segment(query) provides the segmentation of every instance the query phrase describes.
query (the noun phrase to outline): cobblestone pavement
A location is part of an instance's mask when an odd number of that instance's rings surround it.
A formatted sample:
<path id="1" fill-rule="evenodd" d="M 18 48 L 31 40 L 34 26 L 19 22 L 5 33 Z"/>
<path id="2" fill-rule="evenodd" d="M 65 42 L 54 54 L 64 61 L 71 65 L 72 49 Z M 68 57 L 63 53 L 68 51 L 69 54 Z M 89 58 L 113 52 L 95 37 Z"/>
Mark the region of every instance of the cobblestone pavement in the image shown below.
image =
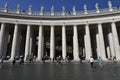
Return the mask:
<path id="1" fill-rule="evenodd" d="M 11 63 L 4 63 L 1 69 L 0 70 L 0 80 L 119 80 L 120 78 L 120 63 L 119 63 L 115 65 L 114 64 L 110 62 L 110 63 L 108 62 L 103 64 L 104 66 L 104 68 L 102 69 L 99 68 L 98 63 L 95 63 L 94 66 L 96 68 L 92 69 L 90 68 L 90 64 L 86 62 L 82 64 L 78 63 L 70 63 L 64 64 L 64 63 L 61 65 L 57 65 L 54 63 L 44 63 L 46 64 L 38 63 L 26 63 L 23 65 L 19 65 L 19 63 L 16 63 L 13 67 Z"/>

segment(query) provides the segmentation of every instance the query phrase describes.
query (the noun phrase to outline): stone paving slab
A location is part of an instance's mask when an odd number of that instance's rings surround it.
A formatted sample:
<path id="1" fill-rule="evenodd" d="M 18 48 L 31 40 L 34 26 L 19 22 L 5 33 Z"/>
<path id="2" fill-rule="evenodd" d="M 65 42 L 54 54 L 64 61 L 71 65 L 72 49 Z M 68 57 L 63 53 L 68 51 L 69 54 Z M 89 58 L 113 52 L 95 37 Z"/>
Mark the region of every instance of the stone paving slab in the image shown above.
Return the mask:
<path id="1" fill-rule="evenodd" d="M 96 68 L 92 69 L 90 68 L 90 64 L 86 62 L 86 63 L 81 64 L 79 63 L 66 63 L 68 64 L 63 63 L 62 65 L 57 65 L 54 63 L 44 63 L 46 64 L 38 63 L 26 63 L 23 65 L 18 64 L 20 63 L 16 63 L 14 66 L 10 63 L 4 63 L 1 69 L 0 70 L 0 80 L 119 80 L 120 76 L 120 63 L 114 65 L 113 63 L 104 63 L 104 68 L 102 69 L 99 68 L 98 63 L 95 63 L 94 66 Z"/>

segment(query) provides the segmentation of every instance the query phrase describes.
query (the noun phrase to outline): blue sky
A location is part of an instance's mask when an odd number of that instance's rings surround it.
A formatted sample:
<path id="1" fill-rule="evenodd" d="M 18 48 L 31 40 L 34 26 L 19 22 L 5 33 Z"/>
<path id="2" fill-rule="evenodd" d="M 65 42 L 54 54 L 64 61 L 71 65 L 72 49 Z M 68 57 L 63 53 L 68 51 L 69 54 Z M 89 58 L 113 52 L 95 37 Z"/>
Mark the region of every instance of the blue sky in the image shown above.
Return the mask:
<path id="1" fill-rule="evenodd" d="M 28 10 L 28 6 L 31 5 L 32 5 L 32 10 L 35 11 L 39 11 L 41 6 L 44 6 L 44 11 L 49 12 L 51 8 L 52 4 L 54 7 L 56 12 L 60 12 L 62 10 L 62 6 L 64 6 L 66 9 L 66 11 L 72 11 L 72 7 L 75 6 L 76 6 L 76 10 L 79 11 L 83 11 L 83 5 L 86 4 L 89 10 L 91 10 L 95 9 L 95 4 L 98 3 L 99 3 L 99 7 L 102 8 L 106 8 L 108 7 L 107 2 L 109 0 L 0 0 L 0 8 L 3 8 L 5 3 L 7 2 L 9 4 L 9 8 L 12 9 L 16 9 L 16 5 L 19 4 L 20 4 L 21 10 Z M 115 6 L 120 6 L 120 0 L 111 0 L 111 1 L 114 7 Z"/>

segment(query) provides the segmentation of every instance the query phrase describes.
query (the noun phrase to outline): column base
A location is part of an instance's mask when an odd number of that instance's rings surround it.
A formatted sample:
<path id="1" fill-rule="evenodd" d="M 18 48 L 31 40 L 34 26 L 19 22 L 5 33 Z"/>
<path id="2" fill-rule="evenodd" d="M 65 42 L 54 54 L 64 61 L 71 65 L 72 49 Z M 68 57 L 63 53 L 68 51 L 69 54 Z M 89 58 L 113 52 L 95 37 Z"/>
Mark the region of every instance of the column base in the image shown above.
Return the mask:
<path id="1" fill-rule="evenodd" d="M 10 58 L 9 60 L 11 63 L 14 59 L 15 58 Z"/>
<path id="2" fill-rule="evenodd" d="M 36 62 L 41 62 L 42 60 L 38 58 L 37 57 Z"/>
<path id="3" fill-rule="evenodd" d="M 78 58 L 76 58 L 72 60 L 76 61 L 79 61 L 81 59 Z"/>

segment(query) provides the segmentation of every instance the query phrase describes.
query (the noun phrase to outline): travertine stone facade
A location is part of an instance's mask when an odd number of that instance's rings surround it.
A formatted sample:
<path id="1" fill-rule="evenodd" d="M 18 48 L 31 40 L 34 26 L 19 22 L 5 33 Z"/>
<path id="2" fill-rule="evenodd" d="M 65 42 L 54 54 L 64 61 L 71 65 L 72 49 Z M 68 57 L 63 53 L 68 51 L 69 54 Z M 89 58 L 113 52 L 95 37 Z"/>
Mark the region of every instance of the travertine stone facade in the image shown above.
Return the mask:
<path id="1" fill-rule="evenodd" d="M 29 10 L 28 12 L 24 12 L 20 10 L 20 6 L 19 4 L 16 11 L 11 11 L 8 9 L 8 5 L 6 4 L 4 9 L 0 9 L 0 57 L 4 56 L 5 57 L 11 57 L 8 59 L 13 61 L 14 57 L 24 56 L 24 60 L 28 60 L 28 56 L 32 56 L 36 57 L 38 61 L 41 61 L 43 56 L 48 56 L 52 59 L 56 59 L 56 57 L 60 56 L 65 60 L 67 56 L 76 61 L 80 60 L 80 56 L 84 57 L 86 60 L 90 58 L 90 56 L 92 56 L 96 59 L 100 56 L 105 60 L 107 60 L 112 59 L 115 55 L 118 60 L 120 60 L 120 9 L 117 7 L 112 7 L 112 6 L 111 2 L 108 2 L 108 9 L 99 9 L 98 4 L 97 2 L 96 6 L 96 10 L 92 11 L 87 10 L 87 6 L 85 4 L 84 8 L 84 12 L 77 12 L 73 6 L 73 12 L 67 12 L 63 6 L 62 11 L 63 12 L 56 12 L 54 11 L 54 7 L 51 8 L 52 11 L 48 13 L 49 12 L 44 12 L 43 7 L 41 7 L 41 11 L 39 12 L 32 12 L 32 6 L 29 6 Z"/>

